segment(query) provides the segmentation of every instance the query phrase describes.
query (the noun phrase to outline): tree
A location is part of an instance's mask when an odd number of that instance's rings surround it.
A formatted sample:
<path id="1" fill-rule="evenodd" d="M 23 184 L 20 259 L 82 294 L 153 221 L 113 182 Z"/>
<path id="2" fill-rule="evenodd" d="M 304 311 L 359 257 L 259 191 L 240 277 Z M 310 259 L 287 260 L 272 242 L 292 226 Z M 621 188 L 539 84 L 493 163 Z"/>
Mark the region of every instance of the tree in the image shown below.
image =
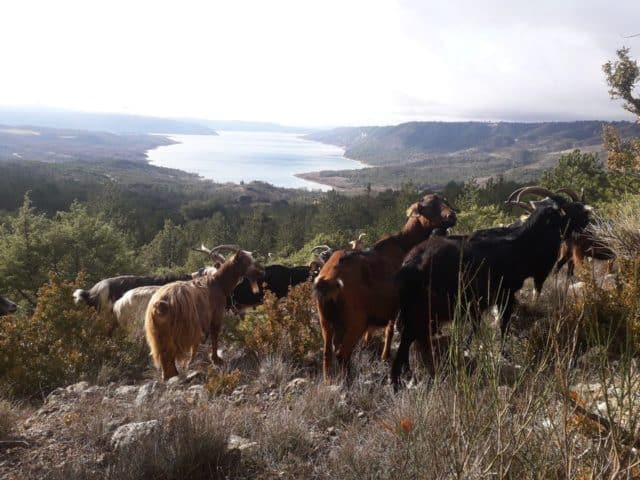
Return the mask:
<path id="1" fill-rule="evenodd" d="M 640 78 L 640 70 L 638 67 L 637 62 L 629 57 L 629 48 L 623 47 L 616 52 L 618 59 L 613 61 L 609 61 L 604 64 L 602 68 L 606 76 L 607 83 L 609 86 L 609 93 L 612 99 L 617 99 L 619 98 L 624 100 L 623 108 L 640 117 L 640 99 L 634 95 L 634 90 Z"/>
<path id="2" fill-rule="evenodd" d="M 565 187 L 569 187 L 578 192 L 584 190 L 585 196 L 588 201 L 594 201 L 603 200 L 607 195 L 607 191 L 611 186 L 606 172 L 596 153 L 584 153 L 576 149 L 571 153 L 562 155 L 559 160 L 557 166 L 545 171 L 542 176 L 541 184 L 549 189 L 554 190 Z"/>
<path id="3" fill-rule="evenodd" d="M 174 224 L 171 220 L 167 219 L 163 228 L 143 250 L 143 257 L 145 265 L 152 271 L 157 271 L 162 269 L 173 270 L 184 265 L 191 247 L 182 228 Z"/>
<path id="4" fill-rule="evenodd" d="M 617 173 L 618 177 L 615 183 L 625 191 L 637 191 L 640 169 L 640 139 L 633 139 L 623 140 L 616 129 L 612 126 L 605 126 L 603 133 L 603 138 L 605 149 L 607 153 L 607 163 L 610 171 Z M 634 91 L 640 79 L 640 70 L 636 61 L 629 57 L 629 48 L 623 47 L 617 51 L 617 60 L 607 62 L 603 66 L 611 98 L 624 100 L 623 108 L 631 112 L 640 118 L 640 99 L 635 95 Z"/>

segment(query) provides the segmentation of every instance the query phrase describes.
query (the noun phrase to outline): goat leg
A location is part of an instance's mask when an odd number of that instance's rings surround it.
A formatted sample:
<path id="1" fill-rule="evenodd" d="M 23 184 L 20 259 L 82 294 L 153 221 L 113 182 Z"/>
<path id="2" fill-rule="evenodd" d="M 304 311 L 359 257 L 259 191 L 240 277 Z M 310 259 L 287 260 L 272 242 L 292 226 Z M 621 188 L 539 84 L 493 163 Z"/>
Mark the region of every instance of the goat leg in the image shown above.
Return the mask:
<path id="1" fill-rule="evenodd" d="M 219 331 L 214 330 L 211 331 L 211 359 L 215 365 L 222 366 L 224 363 L 223 359 L 219 356 L 217 351 L 218 349 L 218 343 Z"/>
<path id="2" fill-rule="evenodd" d="M 322 322 L 323 348 L 323 376 L 325 383 L 328 383 L 331 376 L 331 371 L 333 356 L 333 344 L 334 330 L 332 326 L 326 322 Z"/>
<path id="3" fill-rule="evenodd" d="M 395 319 L 390 319 L 385 328 L 384 346 L 381 357 L 382 361 L 387 361 L 390 357 L 391 345 L 393 337 L 394 331 Z"/>

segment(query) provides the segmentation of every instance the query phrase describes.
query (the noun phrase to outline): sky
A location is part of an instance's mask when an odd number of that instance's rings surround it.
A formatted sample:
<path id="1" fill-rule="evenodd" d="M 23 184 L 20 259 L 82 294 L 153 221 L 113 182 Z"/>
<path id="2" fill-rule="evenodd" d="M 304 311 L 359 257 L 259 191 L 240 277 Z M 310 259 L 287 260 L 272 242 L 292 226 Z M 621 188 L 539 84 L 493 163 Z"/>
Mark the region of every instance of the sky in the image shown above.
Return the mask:
<path id="1" fill-rule="evenodd" d="M 631 55 L 640 59 L 640 37 L 623 38 L 640 32 L 640 1 L 636 0 L 398 0 L 209 0 L 205 1 L 85 0 L 4 1 L 0 7 L 0 42 L 1 46 L 0 105 L 44 106 L 86 111 L 120 112 L 169 117 L 264 121 L 303 126 L 371 125 L 395 124 L 413 120 L 488 120 L 521 121 L 599 119 L 634 119 L 616 102 L 610 100 L 601 67 L 623 44 L 631 48 Z"/>

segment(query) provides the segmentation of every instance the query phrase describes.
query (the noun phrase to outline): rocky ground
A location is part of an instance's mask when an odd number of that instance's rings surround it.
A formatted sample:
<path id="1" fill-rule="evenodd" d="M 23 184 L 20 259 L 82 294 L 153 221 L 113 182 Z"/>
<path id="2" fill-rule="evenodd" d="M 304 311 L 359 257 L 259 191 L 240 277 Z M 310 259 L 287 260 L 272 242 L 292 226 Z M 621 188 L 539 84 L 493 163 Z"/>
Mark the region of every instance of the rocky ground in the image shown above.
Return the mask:
<path id="1" fill-rule="evenodd" d="M 234 467 L 215 465 L 226 470 L 218 478 L 330 478 L 338 462 L 351 455 L 364 455 L 355 447 L 378 435 L 381 441 L 395 443 L 420 427 L 428 431 L 428 425 L 419 426 L 421 415 L 430 410 L 437 415 L 437 407 L 429 406 L 443 387 L 412 383 L 404 393 L 394 397 L 383 377 L 371 369 L 352 387 L 322 384 L 319 379 L 300 376 L 282 360 L 270 359 L 262 363 L 254 378 L 235 376 L 229 385 L 213 384 L 203 371 L 193 371 L 164 383 L 153 379 L 137 385 L 94 385 L 84 382 L 53 390 L 38 408 L 21 408 L 21 416 L 9 440 L 0 443 L 0 479 L 47 478 L 121 478 L 114 473 L 125 458 L 145 448 L 149 441 L 156 441 L 187 417 L 215 419 L 213 425 L 224 442 L 223 455 L 232 455 Z M 580 383 L 570 386 L 567 398 L 551 394 L 543 408 L 521 412 L 519 406 L 523 400 L 518 368 L 503 363 L 496 392 L 499 402 L 508 405 L 513 414 L 525 413 L 528 417 L 520 427 L 528 429 L 531 442 L 553 436 L 568 425 L 577 432 L 572 441 L 588 452 L 602 448 L 614 427 L 628 437 L 629 455 L 637 455 L 634 437 L 637 407 L 640 403 L 640 390 L 633 385 L 634 395 L 628 396 L 628 384 Z M 149 478 L 188 478 L 166 473 Z M 380 363 L 363 352 L 359 356 L 381 367 Z M 366 471 L 355 465 L 353 479 Z M 384 478 L 389 472 L 380 471 L 372 477 Z M 132 474 L 131 478 L 147 478 Z"/>

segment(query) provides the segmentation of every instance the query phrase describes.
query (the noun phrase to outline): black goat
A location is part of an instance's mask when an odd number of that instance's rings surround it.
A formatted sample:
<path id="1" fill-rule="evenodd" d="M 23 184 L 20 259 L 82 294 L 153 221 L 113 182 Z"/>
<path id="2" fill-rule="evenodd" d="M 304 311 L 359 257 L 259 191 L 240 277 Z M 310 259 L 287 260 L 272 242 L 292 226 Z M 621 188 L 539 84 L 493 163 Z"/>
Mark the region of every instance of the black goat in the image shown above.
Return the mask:
<path id="1" fill-rule="evenodd" d="M 0 316 L 8 315 L 16 312 L 17 308 L 17 305 L 11 301 L 4 297 L 0 296 Z"/>
<path id="2" fill-rule="evenodd" d="M 100 311 L 104 309 L 112 310 L 113 304 L 129 290 L 142 286 L 161 285 L 177 281 L 187 281 L 194 277 L 190 274 L 185 275 L 149 276 L 141 276 L 125 275 L 104 279 L 95 284 L 90 290 L 77 289 L 73 294 L 76 305 L 82 301 Z"/>
<path id="3" fill-rule="evenodd" d="M 230 307 L 240 311 L 246 308 L 257 306 L 262 303 L 265 289 L 270 290 L 279 298 L 285 297 L 288 293 L 290 287 L 295 286 L 310 279 L 312 274 L 309 266 L 300 266 L 288 267 L 280 265 L 270 265 L 264 268 L 264 276 L 259 283 L 260 291 L 254 294 L 247 279 L 243 279 L 241 283 L 235 288 L 232 296 L 228 301 Z"/>
<path id="4" fill-rule="evenodd" d="M 400 294 L 400 308 L 397 324 L 401 334 L 401 342 L 393 362 L 391 376 L 393 386 L 397 389 L 401 370 L 408 365 L 409 348 L 414 341 L 418 341 L 429 370 L 433 375 L 432 335 L 439 330 L 441 324 L 452 319 L 457 303 L 463 307 L 463 313 L 471 317 L 475 328 L 480 320 L 480 315 L 492 305 L 497 305 L 502 314 L 501 332 L 504 339 L 515 302 L 515 293 L 522 288 L 524 281 L 530 276 L 541 287 L 557 260 L 563 236 L 568 227 L 568 216 L 552 199 L 543 200 L 522 225 L 479 231 L 469 236 L 455 236 L 449 237 L 433 236 L 413 249 L 407 256 L 396 278 Z"/>

